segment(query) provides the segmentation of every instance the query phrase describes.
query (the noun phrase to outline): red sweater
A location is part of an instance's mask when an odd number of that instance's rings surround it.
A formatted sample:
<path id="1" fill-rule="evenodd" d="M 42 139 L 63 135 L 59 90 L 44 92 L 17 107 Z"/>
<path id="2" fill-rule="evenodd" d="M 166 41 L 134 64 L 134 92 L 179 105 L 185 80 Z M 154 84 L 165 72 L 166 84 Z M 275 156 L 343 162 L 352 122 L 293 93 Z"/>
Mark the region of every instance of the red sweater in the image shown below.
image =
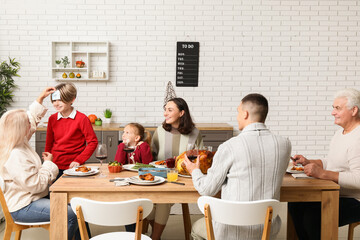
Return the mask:
<path id="1" fill-rule="evenodd" d="M 76 119 L 66 118 L 57 119 L 58 112 L 49 117 L 47 130 L 45 152 L 49 152 L 53 154 L 53 162 L 62 170 L 68 169 L 71 162 L 75 161 L 82 164 L 90 158 L 97 146 L 98 141 L 90 121 L 86 115 L 77 111 L 75 118 Z"/>
<path id="2" fill-rule="evenodd" d="M 135 162 L 137 162 L 147 164 L 153 161 L 153 157 L 150 148 L 149 144 L 146 142 L 141 143 L 143 144 L 138 145 L 134 151 L 135 152 L 129 153 L 128 153 L 124 151 L 125 145 L 124 143 L 120 143 L 118 146 L 117 153 L 116 151 L 115 161 L 117 161 L 123 164 L 131 164 L 130 156 L 133 155 L 134 157 Z"/>

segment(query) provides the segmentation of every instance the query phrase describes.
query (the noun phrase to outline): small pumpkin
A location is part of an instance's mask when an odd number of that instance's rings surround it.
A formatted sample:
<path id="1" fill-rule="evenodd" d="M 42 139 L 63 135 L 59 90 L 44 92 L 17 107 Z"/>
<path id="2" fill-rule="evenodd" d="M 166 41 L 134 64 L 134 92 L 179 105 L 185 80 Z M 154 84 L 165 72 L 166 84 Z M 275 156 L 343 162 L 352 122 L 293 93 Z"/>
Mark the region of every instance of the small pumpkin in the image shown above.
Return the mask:
<path id="1" fill-rule="evenodd" d="M 76 78 L 81 78 L 81 74 L 79 73 L 77 73 L 76 76 Z"/>
<path id="2" fill-rule="evenodd" d="M 94 124 L 96 119 L 97 119 L 97 116 L 93 114 L 90 114 L 88 117 L 91 123 Z"/>
<path id="3" fill-rule="evenodd" d="M 76 61 L 76 67 L 81 68 L 83 68 L 85 65 L 85 61 L 84 63 L 81 59 L 80 61 Z"/>

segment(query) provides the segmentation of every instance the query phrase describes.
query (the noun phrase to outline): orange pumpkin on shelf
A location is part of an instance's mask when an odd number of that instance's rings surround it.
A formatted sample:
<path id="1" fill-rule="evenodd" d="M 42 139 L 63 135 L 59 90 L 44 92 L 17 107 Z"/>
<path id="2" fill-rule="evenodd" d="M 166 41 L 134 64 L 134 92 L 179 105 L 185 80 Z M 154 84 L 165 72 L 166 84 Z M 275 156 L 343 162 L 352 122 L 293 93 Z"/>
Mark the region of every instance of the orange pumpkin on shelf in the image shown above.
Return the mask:
<path id="1" fill-rule="evenodd" d="M 90 114 L 88 117 L 91 123 L 94 124 L 95 124 L 95 120 L 97 119 L 97 116 L 93 114 Z"/>
<path id="2" fill-rule="evenodd" d="M 81 59 L 80 61 L 76 61 L 76 67 L 81 68 L 83 68 L 85 65 L 85 61 L 84 63 Z"/>
<path id="3" fill-rule="evenodd" d="M 214 152 L 212 152 L 204 150 L 199 150 L 200 169 L 202 172 L 202 173 L 206 174 L 208 169 L 211 167 L 214 154 Z M 185 155 L 186 151 L 185 151 L 176 158 L 175 164 L 175 168 L 178 169 L 178 173 L 184 175 L 190 175 L 190 174 L 186 168 L 186 167 L 184 163 Z M 186 155 L 192 154 L 188 152 L 188 154 Z M 195 163 L 198 160 L 194 160 Z"/>

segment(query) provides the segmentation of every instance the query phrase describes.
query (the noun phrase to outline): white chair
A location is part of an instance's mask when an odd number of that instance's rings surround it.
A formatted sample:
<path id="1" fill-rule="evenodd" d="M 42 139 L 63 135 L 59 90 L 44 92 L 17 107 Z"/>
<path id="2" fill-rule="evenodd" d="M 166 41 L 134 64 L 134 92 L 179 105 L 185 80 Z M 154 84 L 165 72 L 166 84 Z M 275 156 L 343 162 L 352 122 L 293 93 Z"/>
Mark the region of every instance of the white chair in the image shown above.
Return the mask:
<path id="1" fill-rule="evenodd" d="M 103 226 L 121 226 L 136 223 L 136 228 L 135 233 L 131 232 L 115 232 L 102 234 L 91 238 L 91 240 L 99 240 L 122 239 L 141 240 L 139 239 L 151 240 L 150 237 L 141 234 L 142 230 L 143 218 L 149 215 L 153 208 L 153 204 L 151 200 L 147 199 L 139 199 L 117 202 L 108 202 L 96 201 L 77 197 L 73 197 L 70 202 L 72 209 L 76 213 L 78 221 L 81 238 L 83 240 L 90 240 L 86 229 L 85 222 Z"/>
<path id="2" fill-rule="evenodd" d="M 280 208 L 280 201 L 272 199 L 246 202 L 229 201 L 207 196 L 201 196 L 198 200 L 198 206 L 205 216 L 206 227 L 208 240 L 215 240 L 212 222 L 212 220 L 216 222 L 229 225 L 244 226 L 264 224 L 264 227 L 262 236 L 262 240 L 269 240 L 272 220 L 272 215 L 277 216 Z"/>
<path id="3" fill-rule="evenodd" d="M 15 240 L 20 240 L 22 231 L 23 230 L 30 228 L 40 227 L 45 229 L 50 230 L 50 221 L 46 222 L 39 222 L 29 223 L 14 221 L 11 215 L 7 206 L 3 191 L 5 191 L 5 183 L 2 177 L 0 175 L 0 201 L 1 205 L 5 218 L 6 224 L 4 236 L 3 240 L 10 240 L 13 231 L 14 233 L 15 231 Z"/>

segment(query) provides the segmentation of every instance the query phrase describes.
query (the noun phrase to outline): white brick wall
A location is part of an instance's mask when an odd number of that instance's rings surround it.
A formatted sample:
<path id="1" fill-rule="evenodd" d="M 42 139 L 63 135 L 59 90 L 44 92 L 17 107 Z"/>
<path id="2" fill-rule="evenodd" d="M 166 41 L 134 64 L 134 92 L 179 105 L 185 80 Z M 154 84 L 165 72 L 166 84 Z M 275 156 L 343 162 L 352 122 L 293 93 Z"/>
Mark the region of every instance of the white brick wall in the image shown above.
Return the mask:
<path id="1" fill-rule="evenodd" d="M 19 87 L 15 94 L 14 108 L 25 108 L 44 87 L 59 83 L 51 81 L 50 64 L 51 41 L 66 40 L 83 41 L 97 40 L 110 42 L 110 82 L 75 82 L 80 94 L 75 104 L 79 110 L 87 114 L 93 113 L 100 115 L 107 106 L 114 110 L 115 121 L 123 123 L 134 121 L 143 123 L 163 121 L 162 106 L 165 88 L 168 81 L 175 83 L 176 41 L 200 41 L 200 53 L 199 88 L 175 88 L 177 94 L 187 100 L 196 122 L 227 122 L 236 128 L 236 108 L 243 96 L 251 92 L 260 92 L 270 100 L 270 111 L 267 124 L 273 132 L 290 137 L 293 144 L 293 153 L 303 153 L 310 157 L 326 155 L 328 142 L 337 128 L 330 114 L 333 94 L 336 90 L 347 87 L 356 87 L 360 71 L 360 37 L 359 33 L 360 5 L 357 0 L 344 1 L 318 0 L 307 1 L 295 0 L 283 1 L 261 0 L 219 0 L 215 1 L 185 0 L 162 1 L 138 0 L 110 0 L 20 1 L 0 0 L 0 59 L 5 60 L 9 55 L 22 63 L 21 78 L 16 80 Z M 55 112 L 47 101 L 50 110 L 46 117 Z"/>

